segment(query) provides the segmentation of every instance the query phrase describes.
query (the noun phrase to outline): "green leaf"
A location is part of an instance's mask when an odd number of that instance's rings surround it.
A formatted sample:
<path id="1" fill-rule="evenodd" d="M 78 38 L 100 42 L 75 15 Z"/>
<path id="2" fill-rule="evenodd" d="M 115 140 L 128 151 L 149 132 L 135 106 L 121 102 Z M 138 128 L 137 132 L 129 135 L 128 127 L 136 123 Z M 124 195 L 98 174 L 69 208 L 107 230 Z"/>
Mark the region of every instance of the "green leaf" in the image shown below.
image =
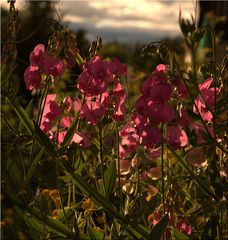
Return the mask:
<path id="1" fill-rule="evenodd" d="M 152 239 L 157 239 L 159 240 L 162 236 L 165 231 L 168 224 L 169 219 L 167 214 L 163 216 L 160 220 L 152 229 L 150 234 L 150 238 L 148 239 L 154 240 Z"/>
<path id="2" fill-rule="evenodd" d="M 67 132 L 63 142 L 62 147 L 65 147 L 69 145 L 71 141 L 71 139 L 72 139 L 75 132 L 76 126 L 78 122 L 79 113 L 78 112 L 75 116 L 71 125 Z"/>
<path id="3" fill-rule="evenodd" d="M 18 116 L 21 122 L 27 130 L 28 131 L 31 136 L 34 130 L 34 126 L 33 123 L 25 111 L 21 106 L 15 99 L 10 96 L 7 97 L 7 98 L 9 102 Z"/>
<path id="4" fill-rule="evenodd" d="M 116 182 L 117 173 L 116 172 L 116 163 L 117 162 L 113 161 L 111 163 L 105 171 L 104 175 L 105 183 L 107 193 L 107 197 L 109 197 L 112 192 Z"/>
<path id="5" fill-rule="evenodd" d="M 36 228 L 38 232 L 44 232 L 43 226 L 45 226 L 48 230 L 57 234 L 62 237 L 64 237 L 70 239 L 74 239 L 74 233 L 70 231 L 70 229 L 65 225 L 59 221 L 53 219 L 47 215 L 45 215 L 38 210 L 37 208 L 33 207 L 28 211 L 24 211 L 16 207 L 15 208 L 15 209 L 17 212 L 24 220 L 28 225 L 31 225 Z"/>
<path id="6" fill-rule="evenodd" d="M 31 100 L 25 109 L 25 111 L 29 117 L 31 115 L 33 104 L 33 99 L 31 99 Z M 22 132 L 24 128 L 24 126 L 22 122 L 20 120 L 19 128 L 19 132 Z"/>
<path id="7" fill-rule="evenodd" d="M 26 188 L 26 187 L 29 183 L 40 160 L 43 155 L 45 149 L 43 146 L 33 161 L 29 169 L 23 184 L 22 187 L 22 189 Z"/>
<path id="8" fill-rule="evenodd" d="M 56 151 L 54 146 L 49 139 L 45 134 L 40 128 L 37 124 L 36 122 L 32 122 L 34 123 L 35 131 L 35 137 L 39 143 L 40 145 L 44 147 L 47 153 L 49 153 L 50 156 L 54 159 L 55 159 L 59 156 L 58 155 Z"/>
<path id="9" fill-rule="evenodd" d="M 174 229 L 173 231 L 175 239 L 178 240 L 189 240 L 190 238 L 186 235 L 185 234 L 178 231 L 179 230 Z"/>
<path id="10" fill-rule="evenodd" d="M 103 240 L 105 236 L 104 232 L 99 231 L 94 228 L 93 228 L 90 226 L 88 226 L 88 234 L 91 240 Z"/>

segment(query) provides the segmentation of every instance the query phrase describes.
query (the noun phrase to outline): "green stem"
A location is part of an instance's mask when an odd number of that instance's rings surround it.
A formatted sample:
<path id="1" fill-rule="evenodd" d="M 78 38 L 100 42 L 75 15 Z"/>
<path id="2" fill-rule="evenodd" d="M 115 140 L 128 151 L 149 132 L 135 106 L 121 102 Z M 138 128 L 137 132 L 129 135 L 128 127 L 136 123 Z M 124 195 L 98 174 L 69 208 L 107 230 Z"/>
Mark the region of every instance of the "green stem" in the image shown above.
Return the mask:
<path id="1" fill-rule="evenodd" d="M 104 172 L 104 168 L 103 153 L 103 149 L 102 134 L 102 126 L 100 122 L 99 127 L 99 135 L 100 151 L 100 157 L 101 171 L 101 175 L 103 182 L 103 187 L 105 195 L 106 198 L 107 196 L 107 192 L 105 182 Z"/>
<path id="2" fill-rule="evenodd" d="M 163 135 L 164 130 L 164 126 L 162 123 L 161 128 L 162 139 L 161 146 L 161 165 L 162 181 L 162 196 L 163 210 L 164 216 L 166 211 L 165 208 L 165 197 L 164 182 L 164 133 Z"/>
<path id="3" fill-rule="evenodd" d="M 116 131 L 117 147 L 117 161 L 118 177 L 118 186 L 120 201 L 120 212 L 122 212 L 123 208 L 122 210 L 123 206 L 123 198 L 121 188 L 120 170 L 120 163 L 119 148 L 119 133 L 118 126 L 116 123 Z"/>

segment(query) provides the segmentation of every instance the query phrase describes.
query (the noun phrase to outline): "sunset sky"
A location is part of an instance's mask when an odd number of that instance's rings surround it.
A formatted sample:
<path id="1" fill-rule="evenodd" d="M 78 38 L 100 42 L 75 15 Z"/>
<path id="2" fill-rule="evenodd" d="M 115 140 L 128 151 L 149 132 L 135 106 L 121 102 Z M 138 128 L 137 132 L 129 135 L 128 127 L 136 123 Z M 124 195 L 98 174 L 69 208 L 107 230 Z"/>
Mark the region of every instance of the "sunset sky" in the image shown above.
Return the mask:
<path id="1" fill-rule="evenodd" d="M 69 1 L 65 1 L 61 0 L 56 6 L 56 8 L 60 14 L 60 16 L 63 16 L 64 22 L 67 22 L 70 28 L 75 30 L 84 29 L 88 31 L 88 36 L 92 39 L 96 38 L 96 36 L 100 36 L 106 41 L 111 41 L 116 40 L 124 42 L 145 42 L 158 40 L 165 37 L 171 37 L 178 36 L 180 32 L 178 24 L 179 9 L 181 9 L 183 17 L 189 18 L 190 14 L 194 14 L 194 1 L 163 1 L 141 0 L 99 0 Z M 16 6 L 17 6 L 19 10 L 25 6 L 26 1 L 22 0 L 17 0 Z"/>

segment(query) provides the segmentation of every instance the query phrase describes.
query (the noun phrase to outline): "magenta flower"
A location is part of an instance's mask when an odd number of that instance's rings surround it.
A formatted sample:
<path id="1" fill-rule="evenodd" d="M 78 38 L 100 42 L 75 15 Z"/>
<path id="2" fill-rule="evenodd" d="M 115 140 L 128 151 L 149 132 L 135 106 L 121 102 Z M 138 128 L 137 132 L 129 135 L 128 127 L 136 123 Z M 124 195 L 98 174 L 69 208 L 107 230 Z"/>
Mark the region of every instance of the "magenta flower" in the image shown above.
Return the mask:
<path id="1" fill-rule="evenodd" d="M 30 55 L 30 65 L 34 66 L 38 66 L 39 67 L 43 66 L 43 62 L 45 54 L 45 48 L 43 44 L 38 44 L 33 50 Z"/>
<path id="2" fill-rule="evenodd" d="M 158 84 L 157 84 L 153 86 L 150 90 L 150 97 L 152 101 L 163 102 L 167 101 L 171 98 L 172 94 L 172 87 L 169 83 L 165 82 L 163 82 Z"/>
<path id="3" fill-rule="evenodd" d="M 30 90 L 36 89 L 36 91 L 39 87 L 41 82 L 41 73 L 39 71 L 37 66 L 28 66 L 25 71 L 24 74 L 24 79 L 26 86 L 27 89 Z"/>
<path id="4" fill-rule="evenodd" d="M 44 58 L 44 73 L 47 75 L 51 75 L 55 77 L 59 77 L 60 76 L 64 73 L 65 69 L 65 64 L 63 60 L 54 58 L 55 57 L 50 56 L 46 54 Z"/>
<path id="5" fill-rule="evenodd" d="M 64 109 L 65 107 L 68 112 L 72 109 L 73 103 L 71 98 L 69 97 L 65 97 L 63 101 L 63 102 Z"/>
<path id="6" fill-rule="evenodd" d="M 160 147 L 158 148 L 152 148 L 148 149 L 148 151 L 147 152 L 150 159 L 154 160 L 160 157 L 161 155 L 161 148 Z"/>
<path id="7" fill-rule="evenodd" d="M 105 92 L 108 86 L 108 82 L 113 80 L 113 74 L 107 61 L 102 61 L 100 57 L 99 56 L 95 56 L 94 58 L 86 62 L 83 66 L 83 72 L 80 74 L 79 79 L 77 86 L 78 89 L 84 94 L 90 96 L 96 96 L 100 95 Z"/>
<path id="8" fill-rule="evenodd" d="M 126 75 L 127 73 L 127 66 L 126 64 L 122 64 L 117 58 L 113 58 L 111 62 L 110 61 L 110 66 L 113 73 L 114 74 L 118 76 Z"/>
<path id="9" fill-rule="evenodd" d="M 141 128 L 139 132 L 139 136 L 140 136 L 142 141 L 146 148 L 153 148 L 155 144 L 160 143 L 162 138 L 160 130 L 156 127 L 151 125 L 152 124 L 147 123 Z"/>
<path id="10" fill-rule="evenodd" d="M 188 138 L 184 130 L 180 126 L 174 127 L 176 126 L 171 126 L 167 128 L 167 142 L 172 148 L 176 150 L 176 149 L 180 149 L 185 146 L 186 146 L 188 142 Z"/>
<path id="11" fill-rule="evenodd" d="M 180 108 L 179 109 L 179 116 L 178 123 L 182 125 L 189 125 L 191 124 L 191 120 L 190 117 L 189 117 L 184 109 L 183 105 L 181 104 Z"/>
<path id="12" fill-rule="evenodd" d="M 95 125 L 99 122 L 104 115 L 105 113 L 105 109 L 103 105 L 100 102 L 96 101 L 86 101 L 82 106 L 80 116 L 81 118 L 85 118 L 90 124 Z"/>
<path id="13" fill-rule="evenodd" d="M 149 116 L 153 119 L 155 123 L 159 124 L 160 123 L 167 123 L 174 119 L 175 117 L 175 113 L 173 107 L 171 105 L 164 103 L 157 103 L 153 102 L 150 106 L 149 111 Z"/>

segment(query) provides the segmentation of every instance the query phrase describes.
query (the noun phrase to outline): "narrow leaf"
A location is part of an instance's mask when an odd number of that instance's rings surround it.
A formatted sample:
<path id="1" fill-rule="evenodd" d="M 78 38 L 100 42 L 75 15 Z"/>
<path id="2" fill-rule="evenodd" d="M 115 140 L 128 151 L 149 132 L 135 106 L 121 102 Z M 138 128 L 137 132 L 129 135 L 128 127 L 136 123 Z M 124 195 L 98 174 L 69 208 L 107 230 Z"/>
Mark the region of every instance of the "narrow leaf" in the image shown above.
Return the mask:
<path id="1" fill-rule="evenodd" d="M 104 174 L 105 181 L 107 193 L 107 197 L 109 197 L 112 192 L 116 182 L 116 176 L 117 178 L 116 169 L 116 162 L 114 161 L 113 160 L 106 170 Z"/>
<path id="2" fill-rule="evenodd" d="M 31 113 L 33 105 L 33 99 L 31 99 L 31 100 L 25 109 L 25 111 L 29 117 L 31 114 Z M 19 132 L 22 132 L 24 128 L 24 126 L 22 122 L 20 120 L 19 128 Z"/>
<path id="3" fill-rule="evenodd" d="M 167 214 L 163 216 L 160 220 L 152 229 L 150 234 L 150 238 L 148 239 L 154 240 L 152 239 L 157 239 L 159 240 L 162 236 L 166 229 L 169 219 Z"/>
<path id="4" fill-rule="evenodd" d="M 21 106 L 15 99 L 10 96 L 7 97 L 7 98 L 9 102 L 20 119 L 21 122 L 27 130 L 28 131 L 31 136 L 34 130 L 34 126 L 33 123 L 25 111 Z"/>
<path id="5" fill-rule="evenodd" d="M 65 147 L 69 145 L 71 141 L 71 139 L 72 139 L 75 132 L 76 127 L 78 120 L 79 115 L 78 112 L 75 116 L 71 125 L 67 132 L 63 142 L 62 147 Z"/>
<path id="6" fill-rule="evenodd" d="M 174 229 L 173 233 L 174 231 L 174 236 L 176 240 L 189 240 L 190 238 L 186 235 L 185 234 L 178 231 L 179 230 Z"/>
<path id="7" fill-rule="evenodd" d="M 49 139 L 45 134 L 40 128 L 37 124 L 38 123 L 34 122 L 35 132 L 35 137 L 39 143 L 39 144 L 45 148 L 46 152 L 50 154 L 50 157 L 51 155 L 53 159 L 56 159 L 58 155 L 56 151 L 54 146 Z"/>
<path id="8" fill-rule="evenodd" d="M 29 183 L 40 160 L 43 155 L 45 149 L 43 146 L 33 161 L 29 169 L 24 182 L 22 186 L 23 189 L 26 188 L 26 187 Z"/>

